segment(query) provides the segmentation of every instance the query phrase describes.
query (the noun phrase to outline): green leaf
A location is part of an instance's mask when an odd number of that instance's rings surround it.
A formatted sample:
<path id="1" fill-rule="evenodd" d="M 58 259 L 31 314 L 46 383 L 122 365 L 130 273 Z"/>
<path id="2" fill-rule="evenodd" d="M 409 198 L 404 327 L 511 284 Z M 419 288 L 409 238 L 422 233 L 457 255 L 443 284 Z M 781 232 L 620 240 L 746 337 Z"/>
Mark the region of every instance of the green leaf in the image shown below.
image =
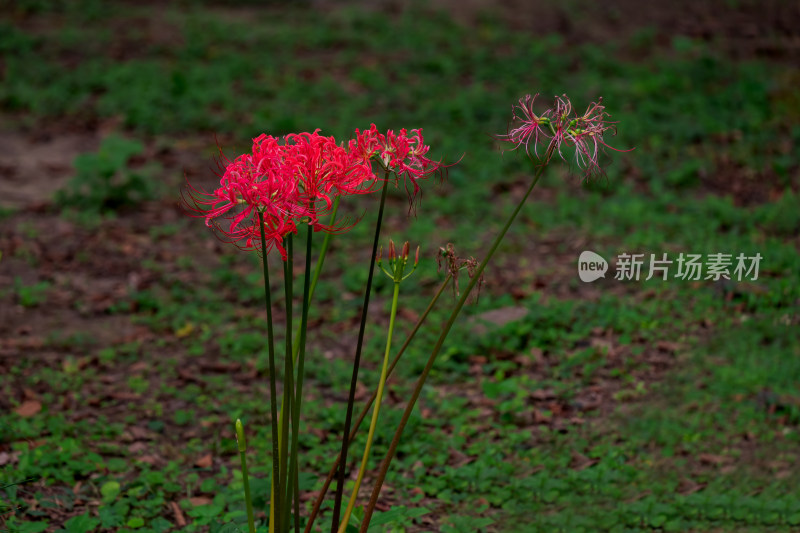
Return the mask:
<path id="1" fill-rule="evenodd" d="M 75 516 L 66 521 L 64 525 L 66 529 L 69 533 L 87 533 L 94 530 L 100 524 L 99 520 L 91 517 L 88 512 L 81 515 Z"/>
<path id="2" fill-rule="evenodd" d="M 139 517 L 133 517 L 125 524 L 129 527 L 134 529 L 137 528 L 144 526 L 145 522 L 143 518 Z"/>
<path id="3" fill-rule="evenodd" d="M 108 481 L 101 486 L 100 491 L 103 497 L 103 501 L 107 503 L 113 501 L 118 495 L 120 493 L 121 487 L 119 483 L 115 481 Z"/>
<path id="4" fill-rule="evenodd" d="M 101 527 L 105 529 L 110 529 L 118 527 L 123 523 L 124 519 L 123 515 L 119 511 L 116 506 L 103 506 L 98 509 L 99 518 L 101 523 Z"/>
<path id="5" fill-rule="evenodd" d="M 229 523 L 221 526 L 215 533 L 241 533 L 245 531 L 233 523 Z M 211 529 L 213 530 L 213 526 Z"/>
<path id="6" fill-rule="evenodd" d="M 379 514 L 373 517 L 370 522 L 370 527 L 379 525 L 383 525 L 395 522 L 409 521 L 415 518 L 426 514 L 430 512 L 426 507 L 408 509 L 404 506 L 396 506 L 388 511 Z"/>
<path id="7" fill-rule="evenodd" d="M 13 527 L 12 530 L 21 533 L 39 533 L 46 530 L 50 525 L 46 522 L 26 522 Z"/>

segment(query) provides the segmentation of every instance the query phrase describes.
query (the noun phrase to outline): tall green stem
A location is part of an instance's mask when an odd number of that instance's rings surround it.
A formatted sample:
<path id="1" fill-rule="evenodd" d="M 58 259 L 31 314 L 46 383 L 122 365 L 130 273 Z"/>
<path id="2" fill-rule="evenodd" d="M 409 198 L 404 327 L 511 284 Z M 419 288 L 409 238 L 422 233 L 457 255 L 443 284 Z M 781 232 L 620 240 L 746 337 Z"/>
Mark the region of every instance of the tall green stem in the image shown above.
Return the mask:
<path id="1" fill-rule="evenodd" d="M 286 343 L 283 398 L 282 407 L 282 413 L 285 413 L 281 422 L 281 442 L 280 446 L 281 474 L 279 488 L 282 497 L 286 498 L 281 509 L 283 513 L 281 520 L 283 529 L 277 530 L 281 533 L 289 530 L 289 517 L 291 512 L 292 492 L 292 481 L 289 475 L 289 468 L 288 457 L 290 433 L 289 426 L 289 418 L 293 410 L 294 384 L 294 375 L 292 353 L 292 327 L 291 327 L 293 308 L 293 238 L 291 232 L 286 238 L 287 259 L 284 263 L 284 275 L 286 326 Z"/>
<path id="2" fill-rule="evenodd" d="M 370 452 L 378 419 L 386 380 L 389 361 L 389 356 L 398 302 L 400 285 L 399 281 L 395 281 L 390 315 L 390 319 L 385 352 L 372 417 L 362 460 L 353 491 L 340 526 L 338 533 L 345 533 L 353 509 L 355 505 L 362 480 L 367 467 Z"/>
<path id="3" fill-rule="evenodd" d="M 420 376 L 387 452 L 381 464 L 365 514 L 361 522 L 360 533 L 366 533 L 392 459 L 397 449 L 403 431 L 410 417 L 412 411 L 441 348 L 458 315 L 472 290 L 477 283 L 490 259 L 496 251 L 508 230 L 540 178 L 546 165 L 542 164 L 538 170 L 531 184 L 515 209 L 494 241 L 485 258 L 480 264 L 456 305 L 442 331 L 421 375 Z M 542 161 L 548 161 L 553 149 L 552 145 Z"/>
<path id="4" fill-rule="evenodd" d="M 314 293 L 316 285 L 320 276 L 322 268 L 330 242 L 332 235 L 329 231 L 325 236 L 322 247 L 320 251 L 311 284 L 308 297 L 309 302 Z M 292 348 L 292 359 L 294 364 L 297 360 L 298 352 L 300 345 L 297 340 L 301 336 L 302 323 L 301 323 L 295 336 L 295 341 Z M 340 200 L 338 195 L 334 201 L 330 219 L 329 226 L 334 226 Z M 271 498 L 270 513 L 270 532 L 274 532 L 274 516 L 273 512 L 274 502 Z M 283 424 L 285 414 L 285 410 L 280 410 L 278 415 L 279 423 L 279 429 Z M 299 502 L 295 502 L 296 507 L 299 506 Z"/>
<path id="5" fill-rule="evenodd" d="M 302 393 L 304 378 L 305 347 L 310 296 L 312 239 L 314 231 L 313 226 L 309 225 L 307 231 L 303 301 L 301 320 L 298 343 L 299 347 L 297 363 L 297 376 L 295 396 L 292 413 L 292 430 L 294 437 L 292 444 L 290 461 L 294 472 L 295 496 L 295 532 L 299 533 L 299 487 L 298 483 L 299 471 L 298 459 L 299 429 L 299 419 L 302 402 Z"/>
<path id="6" fill-rule="evenodd" d="M 339 521 L 345 475 L 347 468 L 347 457 L 349 442 L 349 436 L 359 368 L 367 317 L 379 239 L 388 187 L 389 170 L 385 173 L 371 256 L 368 277 L 365 292 L 355 357 L 354 361 L 344 427 L 342 437 L 341 459 L 339 468 L 331 528 L 331 533 L 336 533 Z"/>
<path id="7" fill-rule="evenodd" d="M 309 291 L 309 302 L 313 295 L 320 275 L 332 236 L 332 232 L 326 232 L 314 272 Z M 340 196 L 337 196 L 334 201 L 329 226 L 332 227 L 335 225 L 335 220 L 340 200 Z"/>
<path id="8" fill-rule="evenodd" d="M 246 459 L 246 442 L 242 423 L 240 419 L 236 419 L 235 428 L 242 469 L 242 475 L 244 490 L 249 533 L 256 533 L 255 527 L 249 481 Z"/>
<path id="9" fill-rule="evenodd" d="M 392 361 L 389 367 L 387 379 L 392 373 L 406 349 L 413 339 L 433 308 L 443 292 L 452 278 L 449 272 L 445 279 L 425 310 L 420 317 L 404 343 Z M 341 455 L 338 454 L 318 494 L 311 512 L 308 519 L 304 532 L 310 533 L 315 519 L 323 502 L 331 483 L 336 475 L 340 461 Z M 372 393 L 353 426 L 349 438 L 351 442 L 354 439 L 361 424 L 365 418 L 377 396 L 377 390 Z"/>
<path id="10" fill-rule="evenodd" d="M 274 342 L 271 297 L 266 240 L 263 213 L 258 213 L 260 229 L 262 249 L 263 273 L 264 280 L 268 335 L 268 349 L 270 384 L 270 401 L 272 436 L 272 455 L 273 459 L 271 500 L 273 504 L 269 513 L 273 514 L 273 508 L 280 509 L 282 501 L 280 496 L 275 489 L 277 480 L 280 476 L 279 445 L 276 382 Z M 274 527 L 280 532 L 280 524 L 277 517 L 280 513 L 274 513 L 275 519 Z"/>

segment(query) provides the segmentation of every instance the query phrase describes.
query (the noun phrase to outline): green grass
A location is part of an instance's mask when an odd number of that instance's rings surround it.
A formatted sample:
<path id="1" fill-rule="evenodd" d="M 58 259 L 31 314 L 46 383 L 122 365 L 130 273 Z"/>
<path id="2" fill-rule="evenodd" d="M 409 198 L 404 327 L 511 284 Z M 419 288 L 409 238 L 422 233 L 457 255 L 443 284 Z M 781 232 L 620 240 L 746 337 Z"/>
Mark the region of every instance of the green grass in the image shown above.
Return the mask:
<path id="1" fill-rule="evenodd" d="M 99 231 L 112 248 L 86 250 L 85 263 L 141 238 L 149 243 L 135 269 L 149 281 L 116 296 L 99 317 L 122 317 L 144 334 L 110 344 L 77 321 L 51 330 L 35 353 L 14 359 L 0 383 L 5 406 L 0 421 L 0 522 L 11 531 L 170 531 L 177 523 L 173 502 L 186 516 L 185 531 L 230 531 L 246 521 L 232 423 L 241 416 L 248 431 L 255 508 L 266 510 L 270 450 L 262 290 L 256 257 L 218 248 L 199 220 L 165 219 L 136 224 L 140 205 L 167 212 L 176 202 L 180 173 L 131 163 L 154 146 L 197 146 L 196 159 L 210 162 L 215 132 L 229 158 L 261 132 L 279 134 L 316 128 L 343 139 L 374 121 L 380 129 L 422 127 L 434 157 L 456 162 L 443 185 L 425 184 L 418 215 L 407 220 L 405 192 L 393 190 L 386 236 L 422 245 L 424 261 L 404 292 L 404 307 L 420 313 L 441 277 L 432 258 L 438 247 L 454 241 L 460 254 L 480 257 L 534 167 L 521 153 L 500 153 L 492 136 L 505 131 L 511 104 L 526 93 L 569 94 L 578 108 L 601 96 L 620 128 L 612 145 L 636 150 L 615 155 L 606 179 L 583 184 L 559 167 L 550 168 L 487 273 L 487 286 L 453 331 L 408 427 L 387 481 L 395 507 L 376 516 L 375 531 L 790 531 L 800 526 L 796 451 L 800 419 L 798 315 L 800 258 L 797 247 L 800 108 L 788 68 L 762 61 L 733 61 L 706 44 L 677 36 L 664 48 L 655 45 L 646 28 L 629 40 L 577 46 L 556 35 L 535 36 L 511 31 L 489 16 L 466 28 L 445 15 L 415 8 L 394 16 L 349 8 L 326 11 L 301 8 L 223 9 L 186 1 L 152 21 L 149 8 L 24 2 L 1 26 L 0 51 L 5 68 L 0 98 L 4 118 L 29 133 L 52 123 L 92 128 L 104 121 L 121 125 L 97 152 L 75 156 L 74 176 L 38 225 L 23 212 L 3 211 L 3 221 L 23 242 L 1 258 L 32 272 L 1 293 L 3 304 L 45 319 L 51 305 L 78 316 L 88 303 L 62 303 L 62 282 L 39 264 L 50 260 L 33 243 L 48 242 L 50 224 L 83 220 L 86 238 Z M 345 208 L 363 220 L 335 242 L 310 320 L 317 321 L 309 362 L 304 441 L 301 489 L 316 490 L 338 448 L 352 334 L 358 311 L 374 205 L 366 199 Z M 761 253 L 759 280 L 724 284 L 682 281 L 598 282 L 593 294 L 578 280 L 574 262 L 584 248 L 610 259 L 622 253 Z M 405 357 L 392 386 L 399 400 L 411 389 L 453 301 L 447 297 Z M 379 278 L 362 379 L 368 388 L 376 385 L 390 285 Z M 509 305 L 527 308 L 524 318 L 479 333 L 468 319 Z M 374 458 L 385 453 L 404 406 L 390 399 L 376 436 Z M 29 417 L 15 414 L 25 400 L 24 388 L 35 392 L 43 410 Z M 412 317 L 405 315 L 397 327 L 408 332 Z M 208 453 L 215 459 L 210 467 L 196 465 Z"/>

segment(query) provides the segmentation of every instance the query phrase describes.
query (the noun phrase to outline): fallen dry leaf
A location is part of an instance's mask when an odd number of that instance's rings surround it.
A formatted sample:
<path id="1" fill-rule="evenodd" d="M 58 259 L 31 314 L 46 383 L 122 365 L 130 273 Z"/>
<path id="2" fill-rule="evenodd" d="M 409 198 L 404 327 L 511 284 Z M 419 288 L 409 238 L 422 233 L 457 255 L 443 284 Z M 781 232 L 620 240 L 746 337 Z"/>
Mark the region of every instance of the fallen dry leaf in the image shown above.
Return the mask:
<path id="1" fill-rule="evenodd" d="M 144 361 L 140 361 L 135 363 L 129 367 L 129 372 L 132 373 L 136 373 L 141 372 L 146 370 L 150 367 L 149 366 L 148 362 Z"/>
<path id="2" fill-rule="evenodd" d="M 108 396 L 113 399 L 124 401 L 133 401 L 138 400 L 142 397 L 140 395 L 135 393 L 122 391 L 109 392 Z"/>
<path id="3" fill-rule="evenodd" d="M 214 502 L 211 498 L 202 496 L 189 498 L 190 503 L 196 507 L 198 506 L 209 505 Z"/>
<path id="4" fill-rule="evenodd" d="M 224 373 L 237 371 L 241 368 L 241 364 L 237 362 L 225 362 L 212 361 L 208 362 L 200 362 L 200 368 L 205 371 L 223 372 Z"/>
<path id="5" fill-rule="evenodd" d="M 151 440 L 152 436 L 151 432 L 144 428 L 137 426 L 130 426 L 126 431 L 130 436 L 131 440 Z"/>
<path id="6" fill-rule="evenodd" d="M 202 381 L 194 375 L 189 370 L 185 369 L 178 369 L 178 375 L 181 380 L 189 382 L 202 383 Z"/>
<path id="7" fill-rule="evenodd" d="M 570 467 L 574 469 L 579 471 L 587 468 L 597 464 L 600 460 L 589 458 L 582 454 L 572 451 L 572 458 L 570 463 Z"/>
<path id="8" fill-rule="evenodd" d="M 142 452 L 148 449 L 148 445 L 146 443 L 139 441 L 137 441 L 130 445 L 128 448 L 129 453 L 133 453 L 134 454 Z"/>
<path id="9" fill-rule="evenodd" d="M 488 363 L 488 358 L 485 356 L 475 354 L 477 355 L 472 355 L 468 356 L 468 361 L 473 364 L 479 365 L 483 365 L 487 363 Z"/>
<path id="10" fill-rule="evenodd" d="M 707 484 L 699 484 L 688 478 L 683 478 L 679 483 L 677 490 L 679 494 L 686 495 L 691 494 L 699 491 L 703 489 Z"/>
<path id="11" fill-rule="evenodd" d="M 542 401 L 553 399 L 557 396 L 552 389 L 538 389 L 533 391 L 529 395 L 533 400 Z"/>
<path id="12" fill-rule="evenodd" d="M 360 381 L 357 381 L 356 387 L 355 394 L 354 398 L 359 401 L 365 400 L 371 391 Z"/>
<path id="13" fill-rule="evenodd" d="M 675 353 L 680 351 L 682 349 L 682 345 L 680 343 L 667 341 L 659 341 L 656 345 L 659 350 L 671 353 Z"/>
<path id="14" fill-rule="evenodd" d="M 375 505 L 375 509 L 376 509 L 383 512 L 387 511 L 391 509 L 391 506 L 385 503 L 378 501 Z"/>
<path id="15" fill-rule="evenodd" d="M 420 318 L 419 314 L 412 310 L 407 308 L 403 308 L 398 310 L 398 314 L 404 319 L 410 322 L 417 322 Z"/>
<path id="16" fill-rule="evenodd" d="M 170 502 L 170 506 L 175 516 L 175 522 L 178 527 L 185 527 L 187 524 L 184 516 L 180 508 L 177 503 L 173 501 L 174 502 Z"/>
<path id="17" fill-rule="evenodd" d="M 0 466 L 3 466 L 7 464 L 12 464 L 17 462 L 19 454 L 19 452 L 8 453 L 6 452 L 0 452 Z"/>
<path id="18" fill-rule="evenodd" d="M 29 400 L 24 402 L 18 407 L 13 411 L 18 415 L 25 418 L 33 416 L 41 411 L 42 406 L 40 402 L 35 400 Z"/>
<path id="19" fill-rule="evenodd" d="M 459 468 L 476 460 L 476 457 L 472 457 L 465 454 L 453 448 L 449 448 L 449 452 L 448 465 L 454 466 L 455 468 Z"/>
<path id="20" fill-rule="evenodd" d="M 699 461 L 704 464 L 717 466 L 731 462 L 732 458 L 725 456 L 707 453 L 699 454 Z"/>
<path id="21" fill-rule="evenodd" d="M 212 454 L 207 454 L 198 459 L 194 464 L 199 468 L 210 468 L 213 463 Z"/>
<path id="22" fill-rule="evenodd" d="M 551 421 L 551 415 L 546 414 L 542 411 L 538 409 L 533 409 L 533 422 L 536 424 L 545 424 Z"/>

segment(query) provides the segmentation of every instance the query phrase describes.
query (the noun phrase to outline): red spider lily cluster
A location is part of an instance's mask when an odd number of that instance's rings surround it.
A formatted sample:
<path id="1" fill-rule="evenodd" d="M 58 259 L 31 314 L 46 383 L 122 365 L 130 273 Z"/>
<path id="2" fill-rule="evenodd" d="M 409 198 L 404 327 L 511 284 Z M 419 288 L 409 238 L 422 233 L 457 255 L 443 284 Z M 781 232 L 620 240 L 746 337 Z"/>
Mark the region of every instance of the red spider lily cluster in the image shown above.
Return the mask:
<path id="1" fill-rule="evenodd" d="M 587 176 L 602 173 L 602 169 L 598 161 L 598 154 L 607 148 L 617 151 L 629 151 L 612 148 L 604 140 L 604 134 L 610 130 L 612 135 L 616 134 L 616 123 L 607 120 L 609 116 L 602 104 L 602 98 L 589 106 L 583 116 L 573 113 L 572 104 L 566 94 L 555 98 L 554 106 L 537 114 L 532 107 L 538 94 L 533 96 L 527 95 L 512 108 L 512 121 L 520 124 L 500 138 L 515 145 L 514 150 L 523 145 L 529 154 L 532 143 L 535 156 L 539 157 L 538 148 L 540 142 L 547 145 L 544 165 L 555 152 L 566 161 L 563 151 L 564 147 L 574 149 L 574 155 L 577 166 L 584 169 Z"/>
<path id="2" fill-rule="evenodd" d="M 431 146 L 425 145 L 421 129 L 407 130 L 402 128 L 397 135 L 391 129 L 384 135 L 379 132 L 373 123 L 369 129 L 362 131 L 356 130 L 356 137 L 349 142 L 349 147 L 352 152 L 358 153 L 368 160 L 377 160 L 385 171 L 392 172 L 397 176 L 405 177 L 406 188 L 412 205 L 420 189 L 418 181 L 432 174 L 440 173 L 445 166 L 440 163 L 425 157 Z"/>
<path id="3" fill-rule="evenodd" d="M 318 129 L 311 133 L 290 134 L 281 139 L 263 134 L 253 140 L 251 153 L 240 155 L 233 162 L 223 157 L 227 163 L 221 175 L 220 186 L 212 192 L 201 191 L 189 184 L 184 203 L 191 215 L 204 218 L 208 226 L 216 229 L 222 240 L 233 243 L 245 250 L 261 249 L 261 231 L 259 213 L 263 218 L 268 252 L 275 247 L 285 260 L 286 251 L 282 244 L 288 234 L 297 232 L 297 224 L 306 223 L 316 231 L 341 232 L 348 227 L 325 225 L 320 221 L 330 212 L 337 197 L 371 193 L 379 188 L 383 181 L 374 171 L 373 165 L 376 161 L 385 172 L 406 177 L 414 187 L 409 193 L 412 201 L 419 189 L 417 181 L 440 170 L 442 166 L 424 156 L 430 147 L 424 144 L 421 130 L 379 133 L 374 123 L 369 130 L 356 131 L 356 137 L 345 146 L 337 144 L 335 138 L 320 135 Z"/>

